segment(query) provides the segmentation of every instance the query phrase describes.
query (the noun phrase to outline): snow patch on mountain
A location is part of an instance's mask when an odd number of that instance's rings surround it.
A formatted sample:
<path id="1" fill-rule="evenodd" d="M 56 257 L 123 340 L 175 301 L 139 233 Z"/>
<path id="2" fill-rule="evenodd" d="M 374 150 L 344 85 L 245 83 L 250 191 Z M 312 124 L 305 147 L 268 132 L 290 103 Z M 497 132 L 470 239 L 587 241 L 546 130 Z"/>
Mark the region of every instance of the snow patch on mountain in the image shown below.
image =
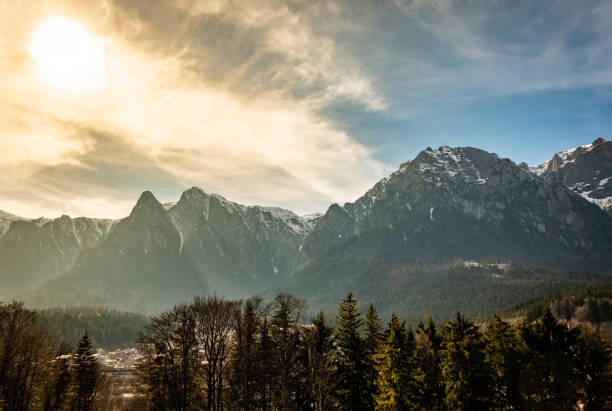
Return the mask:
<path id="1" fill-rule="evenodd" d="M 461 178 L 465 183 L 482 184 L 487 184 L 487 179 L 482 177 L 479 169 L 465 153 L 463 148 L 453 148 L 446 146 L 442 146 L 436 149 L 428 148 L 419 155 L 414 161 L 418 161 L 418 166 L 417 170 L 423 179 L 438 186 L 442 185 L 449 179 Z"/>
<path id="2" fill-rule="evenodd" d="M 586 200 L 597 205 L 612 214 L 612 184 L 609 180 L 612 176 L 612 142 L 599 138 L 592 143 L 556 153 L 550 160 L 528 168 L 532 173 L 541 177 L 561 182 L 574 192 Z"/>
<path id="3" fill-rule="evenodd" d="M 556 171 L 570 163 L 575 163 L 577 156 L 578 156 L 593 149 L 595 144 L 588 144 L 556 153 L 551 159 L 535 166 L 529 167 L 529 170 L 533 173 L 540 176 L 547 171 Z"/>

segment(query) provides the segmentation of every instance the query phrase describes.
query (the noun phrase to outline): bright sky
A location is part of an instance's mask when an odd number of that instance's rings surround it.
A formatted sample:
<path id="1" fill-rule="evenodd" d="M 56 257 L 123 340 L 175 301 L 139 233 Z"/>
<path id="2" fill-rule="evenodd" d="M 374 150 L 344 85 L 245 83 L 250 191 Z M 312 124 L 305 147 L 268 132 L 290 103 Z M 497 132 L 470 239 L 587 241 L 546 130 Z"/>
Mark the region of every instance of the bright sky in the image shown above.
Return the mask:
<path id="1" fill-rule="evenodd" d="M 193 185 L 240 203 L 287 207 L 299 213 L 324 211 L 330 203 L 350 201 L 428 145 L 474 146 L 533 165 L 551 157 L 554 152 L 589 143 L 598 137 L 610 138 L 612 119 L 612 1 L 542 1 L 360 0 L 332 1 L 222 0 L 112 1 L 0 1 L 0 210 L 28 217 L 68 215 L 117 218 L 128 214 L 142 190 L 151 190 L 161 202 L 176 201 L 183 190 Z"/>

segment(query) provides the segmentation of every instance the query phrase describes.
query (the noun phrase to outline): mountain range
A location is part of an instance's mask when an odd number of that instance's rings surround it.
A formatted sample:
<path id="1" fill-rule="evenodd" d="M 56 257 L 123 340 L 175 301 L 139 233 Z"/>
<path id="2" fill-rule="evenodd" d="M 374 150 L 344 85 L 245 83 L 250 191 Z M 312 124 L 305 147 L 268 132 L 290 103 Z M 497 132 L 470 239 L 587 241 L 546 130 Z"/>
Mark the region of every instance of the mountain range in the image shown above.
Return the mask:
<path id="1" fill-rule="evenodd" d="M 0 298 L 22 298 L 36 307 L 96 304 L 144 312 L 157 312 L 194 295 L 216 293 L 234 298 L 283 290 L 308 298 L 315 307 L 331 306 L 350 288 L 365 300 L 381 302 L 388 310 L 411 312 L 416 304 L 432 311 L 443 305 L 449 310 L 462 304 L 477 304 L 485 297 L 502 299 L 545 291 L 574 284 L 577 279 L 610 279 L 604 274 L 612 269 L 612 181 L 612 143 L 599 138 L 591 144 L 556 154 L 549 161 L 532 168 L 471 147 L 425 149 L 354 202 L 331 205 L 324 215 L 299 216 L 281 208 L 241 205 L 194 187 L 185 191 L 176 203 L 162 204 L 147 190 L 141 195 L 129 216 L 119 220 L 98 220 L 85 217 L 29 220 L 0 212 Z M 530 281 L 524 279 L 525 267 L 550 267 L 530 272 Z M 558 269 L 593 274 L 560 275 Z M 451 295 L 460 288 L 463 302 Z"/>

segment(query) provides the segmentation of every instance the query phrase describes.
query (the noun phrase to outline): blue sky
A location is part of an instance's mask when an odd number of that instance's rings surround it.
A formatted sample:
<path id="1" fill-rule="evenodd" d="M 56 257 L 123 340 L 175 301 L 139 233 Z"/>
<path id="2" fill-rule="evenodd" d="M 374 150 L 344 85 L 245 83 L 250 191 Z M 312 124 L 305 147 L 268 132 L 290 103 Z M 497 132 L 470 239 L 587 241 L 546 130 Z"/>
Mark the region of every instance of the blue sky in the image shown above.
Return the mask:
<path id="1" fill-rule="evenodd" d="M 395 0 L 269 0 L 249 1 L 215 0 L 115 1 L 37 0 L 29 2 L 0 1 L 0 105 L 5 108 L 0 115 L 0 209 L 30 217 L 66 214 L 113 218 L 127 215 L 141 191 L 150 190 L 162 201 L 176 201 L 184 189 L 194 185 L 242 203 L 282 206 L 303 213 L 325 210 L 330 203 L 354 200 L 376 182 L 429 145 L 475 146 L 519 162 L 541 163 L 557 152 L 601 138 L 609 139 L 612 121 L 612 1 Z"/>

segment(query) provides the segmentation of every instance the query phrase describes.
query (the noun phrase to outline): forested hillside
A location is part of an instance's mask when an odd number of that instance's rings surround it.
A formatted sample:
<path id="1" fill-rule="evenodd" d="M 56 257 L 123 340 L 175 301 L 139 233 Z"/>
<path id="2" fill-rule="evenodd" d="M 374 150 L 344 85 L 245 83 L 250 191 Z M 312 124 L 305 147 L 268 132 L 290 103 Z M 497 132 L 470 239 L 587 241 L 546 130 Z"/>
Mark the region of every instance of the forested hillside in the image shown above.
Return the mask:
<path id="1" fill-rule="evenodd" d="M 52 308 L 38 311 L 41 326 L 45 328 L 60 341 L 66 342 L 71 346 L 75 346 L 83 334 L 87 332 L 94 348 L 102 348 L 108 351 L 120 348 L 132 347 L 138 332 L 142 331 L 150 318 L 140 314 L 130 313 L 92 307 L 76 307 L 72 308 Z"/>

